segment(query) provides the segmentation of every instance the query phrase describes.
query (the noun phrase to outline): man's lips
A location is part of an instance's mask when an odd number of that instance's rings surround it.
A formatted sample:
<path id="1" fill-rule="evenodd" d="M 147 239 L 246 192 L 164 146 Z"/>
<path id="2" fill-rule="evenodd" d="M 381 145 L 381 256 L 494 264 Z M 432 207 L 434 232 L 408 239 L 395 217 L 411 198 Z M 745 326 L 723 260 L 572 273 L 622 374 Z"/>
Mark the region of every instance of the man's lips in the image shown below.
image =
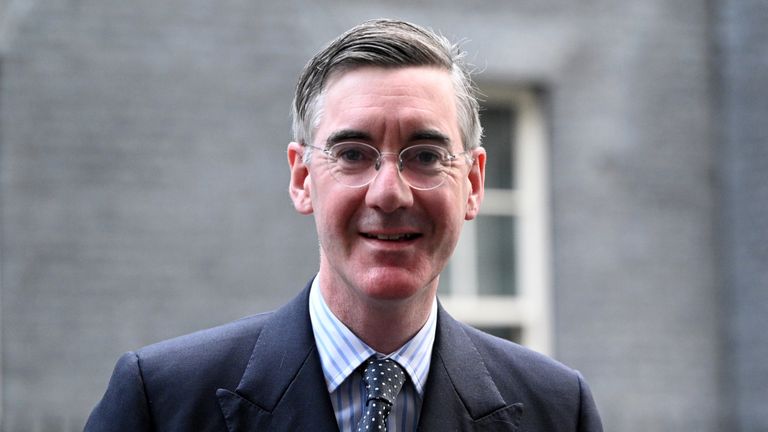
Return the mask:
<path id="1" fill-rule="evenodd" d="M 422 235 L 419 233 L 389 233 L 385 234 L 373 233 L 368 233 L 364 232 L 360 234 L 365 238 L 386 241 L 405 241 L 414 240 Z"/>
<path id="2" fill-rule="evenodd" d="M 392 214 L 384 215 L 375 212 L 363 214 L 355 225 L 360 236 L 366 239 L 375 241 L 396 243 L 399 242 L 412 242 L 424 236 L 425 230 L 425 226 L 421 219 L 416 215 L 404 212 L 397 212 Z"/>

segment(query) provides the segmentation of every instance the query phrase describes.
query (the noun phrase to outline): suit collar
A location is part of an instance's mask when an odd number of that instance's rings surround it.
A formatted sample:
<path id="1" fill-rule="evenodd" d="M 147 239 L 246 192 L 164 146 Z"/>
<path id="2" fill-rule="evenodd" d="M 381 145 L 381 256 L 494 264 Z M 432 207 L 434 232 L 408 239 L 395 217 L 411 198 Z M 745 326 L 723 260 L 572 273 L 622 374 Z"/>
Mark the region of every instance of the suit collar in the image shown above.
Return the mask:
<path id="1" fill-rule="evenodd" d="M 325 384 L 318 356 L 315 347 L 308 311 L 308 301 L 309 285 L 299 296 L 274 313 L 270 320 L 265 324 L 254 347 L 251 357 L 239 384 L 234 392 L 220 388 L 216 394 L 230 431 L 261 430 L 337 430 L 337 425 Z"/>

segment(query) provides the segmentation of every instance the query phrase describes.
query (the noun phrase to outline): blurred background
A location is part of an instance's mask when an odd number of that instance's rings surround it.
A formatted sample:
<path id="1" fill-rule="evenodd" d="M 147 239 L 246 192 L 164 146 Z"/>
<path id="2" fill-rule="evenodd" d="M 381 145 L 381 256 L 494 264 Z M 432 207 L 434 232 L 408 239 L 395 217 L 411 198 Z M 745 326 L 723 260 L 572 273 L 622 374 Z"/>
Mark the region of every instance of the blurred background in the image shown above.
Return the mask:
<path id="1" fill-rule="evenodd" d="M 463 42 L 485 96 L 483 115 L 489 156 L 488 195 L 480 219 L 467 225 L 454 259 L 441 279 L 441 301 L 462 320 L 546 353 L 581 371 L 590 383 L 608 431 L 768 431 L 768 69 L 768 4 L 763 0 L 407 1 L 287 0 L 267 2 L 248 0 L 1 0 L 0 5 L 0 424 L 3 431 L 77 431 L 105 389 L 114 364 L 121 352 L 279 306 L 303 288 L 318 266 L 313 220 L 295 213 L 287 195 L 286 145 L 290 139 L 289 105 L 295 80 L 304 63 L 330 39 L 361 21 L 382 16 L 411 20 Z"/>

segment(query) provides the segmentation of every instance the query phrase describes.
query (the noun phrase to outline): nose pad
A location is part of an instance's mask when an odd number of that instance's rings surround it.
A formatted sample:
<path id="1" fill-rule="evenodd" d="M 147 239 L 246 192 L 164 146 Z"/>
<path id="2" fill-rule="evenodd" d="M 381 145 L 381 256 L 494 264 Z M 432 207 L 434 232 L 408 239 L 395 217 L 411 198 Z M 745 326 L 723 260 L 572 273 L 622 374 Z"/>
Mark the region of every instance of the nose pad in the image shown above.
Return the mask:
<path id="1" fill-rule="evenodd" d="M 399 154 L 395 153 L 380 153 L 379 157 L 376 161 L 374 167 L 377 172 L 380 170 L 384 156 L 393 156 L 395 159 L 398 172 L 402 173 L 403 167 L 403 163 L 401 159 Z"/>
<path id="2" fill-rule="evenodd" d="M 383 162 L 385 156 L 393 156 L 399 179 L 406 185 L 410 185 L 405 179 L 402 174 L 403 168 L 403 163 L 399 155 L 400 154 L 388 152 L 390 153 L 381 153 L 379 157 L 375 162 L 374 166 L 376 173 L 372 181 L 375 181 L 380 174 Z"/>
<path id="3" fill-rule="evenodd" d="M 395 170 L 398 180 L 396 180 L 397 186 L 390 185 L 390 189 L 393 187 L 400 189 L 403 187 L 410 189 L 411 185 L 403 176 L 403 164 L 400 159 L 400 155 L 396 153 L 382 153 L 373 165 L 376 170 L 376 174 L 373 178 L 370 183 L 381 182 L 379 179 L 386 168 L 384 161 L 384 156 L 392 156 L 395 160 Z M 388 179 L 384 181 L 391 184 L 392 180 Z"/>
<path id="4" fill-rule="evenodd" d="M 400 169 L 400 163 L 397 159 L 397 164 L 393 167 L 396 171 L 393 174 L 382 162 L 384 154 L 377 161 L 375 165 L 377 167 L 376 176 L 369 185 L 366 195 L 366 202 L 368 206 L 377 208 L 387 213 L 392 212 L 400 208 L 408 207 L 413 204 L 413 197 L 409 183 L 404 178 Z M 385 155 L 392 155 L 399 159 L 399 155 L 390 153 Z"/>

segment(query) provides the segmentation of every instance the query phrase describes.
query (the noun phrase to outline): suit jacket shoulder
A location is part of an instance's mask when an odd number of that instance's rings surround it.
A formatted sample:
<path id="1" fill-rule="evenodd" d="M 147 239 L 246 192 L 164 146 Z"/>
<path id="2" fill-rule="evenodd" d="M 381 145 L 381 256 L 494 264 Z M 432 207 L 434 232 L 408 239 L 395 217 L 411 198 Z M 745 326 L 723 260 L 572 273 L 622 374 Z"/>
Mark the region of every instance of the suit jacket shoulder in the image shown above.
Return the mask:
<path id="1" fill-rule="evenodd" d="M 513 431 L 522 430 L 600 432 L 602 427 L 588 387 L 578 372 L 545 356 L 506 340 L 489 335 L 456 321 L 440 307 L 438 318 L 438 329 L 424 401 L 420 430 L 464 430 Z M 449 417 L 445 412 L 457 413 Z"/>
<path id="2" fill-rule="evenodd" d="M 85 431 L 228 431 L 305 430 L 329 431 L 338 430 L 315 346 L 308 310 L 309 284 L 300 295 L 276 311 L 245 318 L 232 323 L 154 344 L 122 356 L 116 366 L 104 397 L 94 409 L 85 427 Z M 299 410 L 306 415 L 295 415 Z"/>
<path id="3" fill-rule="evenodd" d="M 118 360 L 104 396 L 94 409 L 85 427 L 85 431 L 226 430 L 216 397 L 216 391 L 220 388 L 236 388 L 248 363 L 255 343 L 263 327 L 272 314 L 266 313 L 245 318 L 220 326 L 153 344 L 125 354 Z"/>

